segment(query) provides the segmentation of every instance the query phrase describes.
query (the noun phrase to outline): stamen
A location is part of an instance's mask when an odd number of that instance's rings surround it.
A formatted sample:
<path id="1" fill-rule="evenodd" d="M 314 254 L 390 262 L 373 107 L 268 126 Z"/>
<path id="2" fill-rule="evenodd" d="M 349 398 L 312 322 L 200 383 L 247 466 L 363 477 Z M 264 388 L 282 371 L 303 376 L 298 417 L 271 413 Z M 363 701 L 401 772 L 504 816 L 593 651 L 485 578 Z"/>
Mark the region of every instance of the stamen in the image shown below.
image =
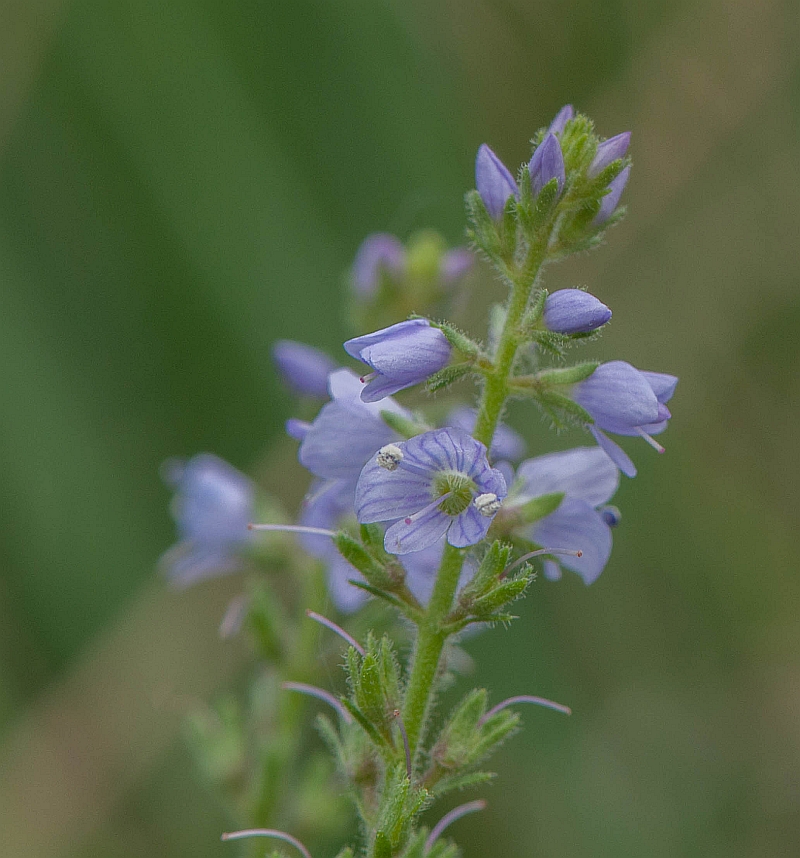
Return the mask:
<path id="1" fill-rule="evenodd" d="M 410 747 L 406 730 L 399 709 L 395 709 L 392 714 L 396 720 L 403 742 L 405 754 L 406 762 L 407 775 L 410 781 L 412 774 L 412 768 Z"/>
<path id="2" fill-rule="evenodd" d="M 505 568 L 499 577 L 502 578 L 514 569 L 533 557 L 545 555 L 560 555 L 582 557 L 584 552 L 578 550 L 555 548 L 543 548 L 538 550 L 532 551 L 524 555 Z"/>
<path id="3" fill-rule="evenodd" d="M 665 452 L 665 448 L 661 445 L 651 436 L 638 427 L 636 430 L 639 435 L 658 452 L 662 454 Z"/>
<path id="4" fill-rule="evenodd" d="M 271 829 L 248 829 L 235 832 L 225 833 L 221 837 L 221 841 L 236 840 L 260 836 L 278 839 L 293 845 L 306 858 L 312 858 L 311 854 L 305 846 L 298 840 L 292 836 L 284 832 Z"/>
<path id="5" fill-rule="evenodd" d="M 327 536 L 332 538 L 336 536 L 336 532 L 327 529 L 294 525 L 270 524 L 260 524 L 248 523 L 248 530 L 299 533 L 303 533 Z"/>
<path id="6" fill-rule="evenodd" d="M 541 706 L 561 712 L 567 715 L 572 715 L 572 710 L 568 707 L 545 698 L 531 695 L 521 695 L 508 698 L 495 706 L 485 713 L 483 717 L 478 721 L 478 726 L 482 726 L 489 718 L 506 708 L 506 707 L 520 703 L 529 703 Z"/>
<path id="7" fill-rule="evenodd" d="M 373 372 L 359 378 L 361 382 L 365 384 L 373 379 L 378 375 L 378 371 L 373 371 Z"/>
<path id="8" fill-rule="evenodd" d="M 436 498 L 437 499 L 409 517 L 404 518 L 404 522 L 406 525 L 410 525 L 417 520 L 431 509 L 440 505 L 442 501 L 450 497 L 454 492 L 448 492 Z"/>
<path id="9" fill-rule="evenodd" d="M 471 813 L 485 809 L 486 805 L 486 801 L 482 799 L 478 799 L 456 807 L 444 816 L 440 820 L 431 831 L 425 843 L 424 853 L 427 854 L 448 826 L 462 817 Z"/>
<path id="10" fill-rule="evenodd" d="M 338 635 L 357 651 L 362 657 L 366 654 L 364 648 L 347 632 L 333 621 L 311 610 L 306 610 L 306 615 L 311 619 L 323 625 Z"/>
<path id="11" fill-rule="evenodd" d="M 349 724 L 352 723 L 352 717 L 335 696 L 321 688 L 303 683 L 286 681 L 281 684 L 281 689 L 294 691 L 314 697 L 327 703 L 336 710 L 345 722 Z"/>
<path id="12" fill-rule="evenodd" d="M 388 444 L 381 448 L 376 455 L 376 460 L 378 465 L 388 471 L 396 471 L 404 456 L 402 451 L 396 444 Z"/>
<path id="13" fill-rule="evenodd" d="M 482 516 L 489 518 L 493 517 L 497 513 L 501 506 L 502 502 L 494 493 L 485 493 L 477 496 L 474 500 L 474 505 Z"/>

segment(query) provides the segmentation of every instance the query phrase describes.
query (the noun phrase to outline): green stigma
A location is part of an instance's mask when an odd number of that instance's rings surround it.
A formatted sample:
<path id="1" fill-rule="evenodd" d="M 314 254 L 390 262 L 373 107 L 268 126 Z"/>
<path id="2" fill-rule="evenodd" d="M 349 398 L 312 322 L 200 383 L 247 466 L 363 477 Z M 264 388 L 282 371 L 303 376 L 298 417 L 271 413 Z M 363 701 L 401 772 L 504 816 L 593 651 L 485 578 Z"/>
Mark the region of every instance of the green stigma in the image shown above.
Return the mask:
<path id="1" fill-rule="evenodd" d="M 438 508 L 449 516 L 458 516 L 467 509 L 472 501 L 473 495 L 476 488 L 472 480 L 460 472 L 454 471 L 444 471 L 438 473 L 433 480 L 432 489 L 432 494 L 434 498 L 450 493 L 448 497 L 444 498 Z"/>

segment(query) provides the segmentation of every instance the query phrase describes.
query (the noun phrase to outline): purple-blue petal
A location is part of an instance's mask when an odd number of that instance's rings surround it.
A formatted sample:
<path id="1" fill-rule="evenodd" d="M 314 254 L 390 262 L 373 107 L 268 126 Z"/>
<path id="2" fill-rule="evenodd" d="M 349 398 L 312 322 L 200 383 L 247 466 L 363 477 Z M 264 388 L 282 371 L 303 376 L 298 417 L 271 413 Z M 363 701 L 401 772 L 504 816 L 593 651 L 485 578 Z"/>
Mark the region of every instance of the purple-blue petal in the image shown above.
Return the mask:
<path id="1" fill-rule="evenodd" d="M 367 593 L 350 583 L 350 580 L 364 581 L 362 575 L 347 561 L 338 553 L 327 561 L 326 574 L 328 590 L 337 609 L 343 613 L 352 613 L 359 609 L 368 599 Z"/>
<path id="2" fill-rule="evenodd" d="M 622 448 L 595 426 L 589 426 L 590 431 L 595 438 L 601 449 L 608 455 L 611 460 L 621 472 L 630 478 L 636 477 L 637 471 L 636 467 L 631 459 L 622 449 Z"/>
<path id="3" fill-rule="evenodd" d="M 283 379 L 294 392 L 304 395 L 321 398 L 327 397 L 327 377 L 336 367 L 335 362 L 323 352 L 306 344 L 290 340 L 279 340 L 274 343 L 272 351 L 273 358 Z"/>
<path id="4" fill-rule="evenodd" d="M 289 418 L 285 423 L 285 431 L 290 437 L 298 441 L 302 442 L 305 438 L 311 425 L 309 422 L 301 420 L 297 418 Z"/>
<path id="5" fill-rule="evenodd" d="M 529 171 L 532 189 L 534 196 L 538 196 L 544 186 L 553 179 L 557 180 L 559 193 L 563 188 L 565 180 L 565 169 L 562 151 L 557 137 L 552 133 L 548 133 L 544 140 L 535 150 L 529 163 Z"/>
<path id="6" fill-rule="evenodd" d="M 401 555 L 423 550 L 434 544 L 438 540 L 447 532 L 452 520 L 450 516 L 440 510 L 436 504 L 430 504 L 428 508 L 417 518 L 412 519 L 408 517 L 400 519 L 388 528 L 385 535 L 384 544 L 386 551 L 392 554 Z"/>
<path id="7" fill-rule="evenodd" d="M 562 289 L 547 296 L 543 316 L 544 324 L 549 330 L 567 335 L 594 331 L 608 322 L 612 315 L 611 310 L 594 296 L 579 289 Z"/>
<path id="8" fill-rule="evenodd" d="M 624 132 L 602 142 L 598 146 L 597 151 L 594 159 L 588 170 L 588 176 L 592 178 L 598 175 L 604 169 L 616 160 L 623 158 L 626 154 L 629 147 L 631 132 Z"/>
<path id="9" fill-rule="evenodd" d="M 532 530 L 532 537 L 535 542 L 546 548 L 562 548 L 582 551 L 582 557 L 559 555 L 556 562 L 580 574 L 586 584 L 591 584 L 602 572 L 610 555 L 612 544 L 611 530 L 598 512 L 585 502 L 577 499 L 565 499 L 557 510 L 535 524 Z"/>
<path id="10" fill-rule="evenodd" d="M 447 541 L 454 547 L 462 548 L 477 544 L 484 538 L 492 522 L 492 518 L 482 515 L 472 503 L 470 506 L 454 519 L 447 533 Z"/>
<path id="11" fill-rule="evenodd" d="M 516 503 L 522 503 L 539 496 L 554 493 L 563 493 L 568 497 L 582 500 L 594 506 L 606 503 L 615 493 L 619 484 L 619 474 L 617 468 L 599 447 L 579 447 L 567 451 L 551 453 L 521 463 L 517 471 L 516 478 L 522 484 L 515 499 Z"/>
<path id="12" fill-rule="evenodd" d="M 665 403 L 669 401 L 673 395 L 679 379 L 673 375 L 662 373 L 646 371 L 641 371 L 643 375 L 650 385 L 659 403 Z"/>
<path id="13" fill-rule="evenodd" d="M 489 453 L 489 458 L 493 460 L 498 459 L 516 461 L 525 453 L 525 441 L 519 434 L 501 422 L 496 429 Z M 473 433 L 478 414 L 475 409 L 464 406 L 454 409 L 447 417 L 447 425 L 458 428 L 469 434 Z"/>
<path id="14" fill-rule="evenodd" d="M 447 286 L 451 286 L 463 277 L 473 268 L 475 261 L 475 256 L 469 248 L 463 247 L 458 247 L 447 252 L 442 259 L 440 270 L 440 278 L 443 285 Z"/>
<path id="15" fill-rule="evenodd" d="M 626 166 L 609 184 L 607 194 L 603 197 L 600 208 L 593 222 L 595 226 L 600 226 L 608 220 L 617 208 L 620 199 L 628 180 L 630 172 L 630 166 Z"/>
<path id="16" fill-rule="evenodd" d="M 600 428 L 612 431 L 620 425 L 633 427 L 658 420 L 658 402 L 649 383 L 642 373 L 624 361 L 611 361 L 600 366 L 585 380 L 575 385 L 572 396 L 576 402 L 588 411 Z"/>
<path id="17" fill-rule="evenodd" d="M 431 502 L 431 477 L 407 471 L 400 468 L 391 472 L 380 466 L 373 456 L 363 468 L 356 487 L 354 507 L 358 520 L 363 523 L 367 523 L 393 520 L 415 512 Z"/>
<path id="18" fill-rule="evenodd" d="M 568 121 L 570 121 L 574 116 L 574 109 L 571 104 L 567 104 L 559 111 L 551 123 L 548 130 L 552 134 L 560 135 L 563 131 Z"/>
<path id="19" fill-rule="evenodd" d="M 475 173 L 476 187 L 488 212 L 493 219 L 498 220 L 502 217 L 507 200 L 512 196 L 518 196 L 518 187 L 512 175 L 496 155 L 486 144 L 481 144 L 476 157 Z"/>

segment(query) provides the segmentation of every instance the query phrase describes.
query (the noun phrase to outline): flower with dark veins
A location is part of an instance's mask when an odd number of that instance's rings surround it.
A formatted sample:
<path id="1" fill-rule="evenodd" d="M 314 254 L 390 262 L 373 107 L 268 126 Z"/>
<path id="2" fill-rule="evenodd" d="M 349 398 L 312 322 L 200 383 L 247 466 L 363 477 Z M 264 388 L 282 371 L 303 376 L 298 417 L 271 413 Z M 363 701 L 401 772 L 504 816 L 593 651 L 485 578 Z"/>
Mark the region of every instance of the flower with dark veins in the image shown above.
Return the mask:
<path id="1" fill-rule="evenodd" d="M 393 444 L 389 456 L 380 452 L 365 465 L 356 486 L 355 509 L 358 520 L 363 523 L 394 522 L 387 529 L 383 545 L 390 554 L 405 554 L 425 549 L 446 535 L 448 543 L 455 547 L 466 547 L 477 543 L 483 539 L 506 494 L 506 483 L 502 473 L 489 465 L 485 446 L 463 431 L 453 428 L 445 428 L 424 433 L 404 442 Z"/>

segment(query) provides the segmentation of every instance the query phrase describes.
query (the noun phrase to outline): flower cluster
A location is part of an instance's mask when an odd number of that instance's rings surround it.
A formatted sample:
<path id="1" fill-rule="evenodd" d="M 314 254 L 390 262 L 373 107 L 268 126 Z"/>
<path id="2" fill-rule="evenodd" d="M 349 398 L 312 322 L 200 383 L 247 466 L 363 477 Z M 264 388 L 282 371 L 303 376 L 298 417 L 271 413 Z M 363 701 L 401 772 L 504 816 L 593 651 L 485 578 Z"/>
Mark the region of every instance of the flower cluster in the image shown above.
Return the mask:
<path id="1" fill-rule="evenodd" d="M 590 121 L 568 105 L 534 137 L 531 156 L 514 175 L 485 143 L 478 149 L 474 190 L 467 195 L 471 249 L 448 250 L 436 233 L 419 233 L 404 244 L 388 234 L 372 234 L 358 250 L 349 278 L 354 320 L 392 319 L 346 341 L 337 359 L 304 344 L 282 339 L 274 345 L 275 364 L 289 389 L 303 399 L 303 418 L 289 419 L 286 432 L 298 442 L 298 459 L 313 478 L 294 525 L 270 521 L 256 528 L 293 532 L 313 568 L 325 573 L 329 598 L 341 615 L 353 614 L 372 597 L 390 605 L 415 632 L 413 655 L 403 679 L 389 640 L 371 634 L 365 646 L 323 617 L 347 642 L 348 695 L 338 698 L 305 682 L 287 684 L 329 703 L 340 716 L 339 728 L 325 720 L 322 728 L 356 794 L 368 856 L 433 856 L 447 817 L 429 833 L 418 828 L 417 815 L 429 798 L 456 786 L 518 723 L 507 701 L 487 710 L 486 692 L 473 692 L 435 729 L 430 723 L 448 639 L 469 627 L 510 621 L 508 607 L 534 581 L 536 557 L 545 579 L 558 580 L 566 568 L 591 585 L 608 565 L 620 512 L 611 503 L 623 475 L 636 476 L 634 461 L 610 435 L 640 437 L 663 453 L 654 437 L 667 429 L 676 376 L 637 369 L 625 361 L 567 363 L 570 347 L 598 335 L 613 316 L 608 305 L 577 287 L 548 293 L 540 284 L 540 273 L 547 262 L 598 246 L 605 231 L 623 216 L 620 199 L 630 174 L 629 132 L 599 140 Z M 171 579 L 183 584 L 240 567 L 243 556 L 253 559 L 255 491 L 247 477 L 208 454 L 168 470 L 181 542 L 163 558 Z M 435 314 L 472 266 L 477 250 L 510 287 L 508 302 L 496 309 L 484 341 Z M 524 439 L 501 421 L 512 398 L 537 408 L 558 427 L 575 427 L 596 444 L 526 458 Z M 412 411 L 392 397 L 420 386 L 447 399 Z M 270 635 L 274 616 L 264 607 L 253 620 L 262 641 L 283 652 Z M 479 392 L 476 402 L 454 394 L 463 379 L 472 379 Z M 537 702 L 565 712 L 567 707 L 523 694 L 509 702 Z M 298 563 L 293 567 L 299 581 L 309 570 Z"/>

